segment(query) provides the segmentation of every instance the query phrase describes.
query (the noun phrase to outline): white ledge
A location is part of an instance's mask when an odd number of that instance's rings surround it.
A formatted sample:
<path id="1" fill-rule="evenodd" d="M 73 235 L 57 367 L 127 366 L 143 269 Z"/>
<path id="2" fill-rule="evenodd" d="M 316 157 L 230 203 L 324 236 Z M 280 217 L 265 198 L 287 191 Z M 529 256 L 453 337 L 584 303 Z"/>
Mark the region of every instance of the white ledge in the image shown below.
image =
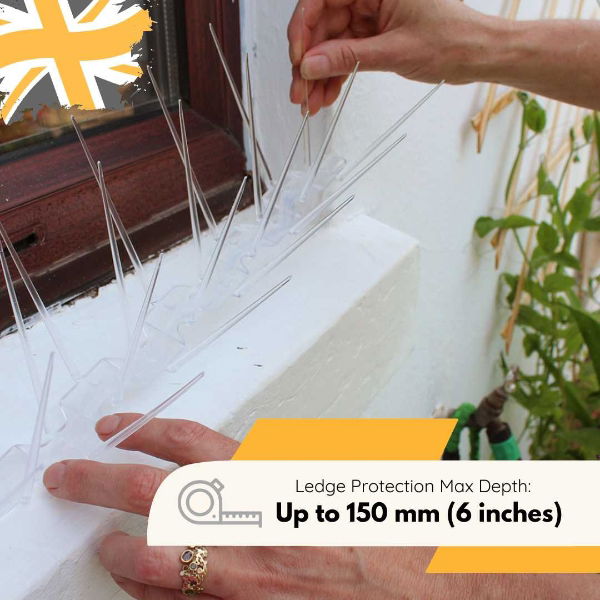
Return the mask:
<path id="1" fill-rule="evenodd" d="M 203 370 L 206 378 L 167 411 L 164 415 L 196 420 L 239 439 L 258 417 L 359 417 L 408 354 L 411 318 L 416 302 L 418 282 L 418 254 L 416 241 L 366 216 L 358 216 L 332 224 L 284 262 L 267 278 L 273 283 L 293 274 L 291 283 L 177 373 L 166 373 L 152 389 L 154 399 L 162 399 Z M 129 532 L 144 534 L 145 520 L 94 507 L 72 505 L 52 499 L 37 481 L 31 505 L 17 508 L 0 520 L 3 600 L 44 598 L 102 600 L 122 597 L 94 557 L 98 538 L 115 527 L 125 527 Z M 99 299 L 85 300 L 61 311 L 56 318 L 81 325 L 80 353 L 85 354 L 95 338 L 94 329 L 109 322 L 97 317 L 90 319 L 90 304 L 105 302 L 107 312 L 118 302 L 114 284 L 101 290 Z M 0 340 L 0 360 L 4 370 L 22 359 L 15 335 Z M 16 442 L 31 428 L 13 406 Z M 111 459 L 129 462 L 138 458 L 116 450 Z M 165 259 L 174 261 L 186 248 L 176 248 Z M 9 389 L 16 391 L 17 382 L 12 379 Z M 74 451 L 67 459 L 83 455 Z M 91 431 L 90 445 L 97 444 Z"/>

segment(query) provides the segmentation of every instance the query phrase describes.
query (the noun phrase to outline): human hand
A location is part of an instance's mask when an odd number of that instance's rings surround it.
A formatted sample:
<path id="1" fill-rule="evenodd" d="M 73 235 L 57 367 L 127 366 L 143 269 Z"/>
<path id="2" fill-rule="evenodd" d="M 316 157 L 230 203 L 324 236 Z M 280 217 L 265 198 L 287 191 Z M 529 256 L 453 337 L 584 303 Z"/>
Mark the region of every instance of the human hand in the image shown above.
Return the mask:
<path id="1" fill-rule="evenodd" d="M 301 600 L 318 597 L 324 600 L 348 600 L 354 598 L 392 598 L 396 596 L 372 594 L 368 592 L 384 585 L 368 583 L 364 568 L 376 573 L 376 561 L 363 556 L 362 550 L 343 548 L 209 548 L 209 574 L 205 582 L 206 598 L 258 600 L 272 600 L 286 598 Z M 70 501 L 96 505 L 148 516 L 155 493 L 169 472 L 157 468 L 139 465 L 110 465 L 84 460 L 67 460 L 49 467 L 44 476 L 44 485 L 53 496 Z M 179 558 L 183 548 L 148 548 L 145 538 L 130 536 L 122 532 L 115 532 L 105 537 L 100 546 L 100 560 L 118 585 L 133 598 L 147 600 L 173 600 L 182 598 Z M 236 442 L 194 422 L 174 420 L 155 419 L 124 442 L 119 448 L 142 452 L 180 465 L 230 459 L 238 447 Z M 97 423 L 96 431 L 101 439 L 106 440 L 136 420 L 140 415 L 120 414 L 104 418 Z M 425 569 L 429 556 L 423 556 L 423 564 L 416 568 Z M 388 571 L 394 571 L 395 561 L 388 561 Z"/>
<path id="2" fill-rule="evenodd" d="M 466 598 L 501 600 L 507 597 L 553 600 L 565 598 L 570 591 L 574 597 L 595 598 L 597 576 L 455 575 L 425 575 L 433 553 L 430 548 L 210 548 L 204 598 L 230 600 L 311 600 L 317 597 L 321 600 L 421 600 L 462 600 Z M 165 470 L 140 465 L 110 465 L 81 460 L 69 460 L 51 466 L 44 475 L 44 484 L 53 496 L 70 501 L 97 505 L 147 516 L 156 491 L 168 474 Z M 182 600 L 179 558 L 183 548 L 148 548 L 145 539 L 114 531 L 103 540 L 100 547 L 100 561 L 121 588 L 136 600 Z M 127 450 L 138 451 L 181 465 L 230 459 L 238 447 L 236 442 L 194 422 L 177 420 L 155 419 L 125 441 L 120 447 Z M 136 414 L 119 414 L 106 417 L 98 422 L 96 430 L 101 439 L 106 440 L 139 418 Z"/>
<path id="3" fill-rule="evenodd" d="M 338 97 L 343 83 L 359 61 L 362 71 L 390 71 L 410 79 L 431 83 L 444 80 L 450 83 L 469 83 L 477 78 L 473 62 L 479 54 L 492 30 L 487 24 L 499 21 L 471 9 L 460 0 L 300 0 L 288 28 L 291 61 L 293 66 L 293 80 L 291 88 L 291 101 L 296 104 L 305 104 L 305 80 L 309 81 L 309 111 L 314 115 L 323 107 L 331 105 Z"/>

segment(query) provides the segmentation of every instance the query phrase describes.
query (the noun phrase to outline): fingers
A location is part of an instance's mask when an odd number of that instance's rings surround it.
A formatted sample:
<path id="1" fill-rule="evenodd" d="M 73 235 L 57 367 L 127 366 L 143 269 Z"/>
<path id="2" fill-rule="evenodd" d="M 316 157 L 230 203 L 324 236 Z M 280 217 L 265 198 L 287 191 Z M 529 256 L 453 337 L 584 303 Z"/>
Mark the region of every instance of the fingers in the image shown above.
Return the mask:
<path id="1" fill-rule="evenodd" d="M 143 584 L 121 577 L 113 575 L 112 578 L 118 586 L 130 596 L 136 600 L 182 600 L 187 597 L 177 590 L 170 590 L 163 588 L 154 587 Z M 200 597 L 206 600 L 218 600 L 217 597 L 206 594 L 202 594 Z"/>
<path id="2" fill-rule="evenodd" d="M 387 70 L 390 65 L 390 49 L 387 43 L 386 34 L 374 37 L 357 39 L 348 38 L 326 41 L 308 51 L 302 61 L 300 71 L 302 77 L 309 80 L 321 80 L 350 74 L 354 69 L 358 61 L 362 70 Z"/>
<path id="3" fill-rule="evenodd" d="M 315 87 L 316 83 L 315 81 L 307 81 L 300 76 L 299 67 L 292 67 L 292 82 L 290 94 L 290 99 L 293 104 L 305 104 L 307 91 L 309 98 Z"/>
<path id="4" fill-rule="evenodd" d="M 288 34 L 290 58 L 293 65 L 297 66 L 302 59 L 303 53 L 317 43 L 329 37 L 335 37 L 347 28 L 350 18 L 350 12 L 348 8 L 355 0 L 300 0 L 290 21 L 288 28 Z M 315 31 L 319 31 L 320 35 L 315 35 Z"/>
<path id="5" fill-rule="evenodd" d="M 168 590 L 179 590 L 182 586 L 180 555 L 183 549 L 173 548 L 148 547 L 144 538 L 130 536 L 121 532 L 116 532 L 107 536 L 101 543 L 99 554 L 101 563 L 111 574 L 122 582 L 135 582 L 129 585 L 132 591 L 138 593 L 143 589 L 139 585 Z M 249 585 L 254 584 L 256 567 L 252 562 L 248 549 L 210 548 L 208 556 L 208 574 L 204 583 L 205 592 L 210 595 L 221 597 L 232 597 L 241 591 L 245 585 L 237 585 L 242 581 Z M 167 595 L 168 600 L 172 598 Z"/>
<path id="6" fill-rule="evenodd" d="M 147 516 L 158 487 L 167 476 L 167 472 L 156 468 L 138 465 L 108 465 L 96 462 L 81 460 L 72 460 L 54 464 L 44 473 L 44 484 L 49 492 L 55 497 L 74 502 L 101 506 Z"/>
<path id="7" fill-rule="evenodd" d="M 343 86 L 345 82 L 348 78 L 347 76 L 342 76 L 329 79 L 326 83 L 324 93 L 324 98 L 323 103 L 325 107 L 329 107 L 336 101 L 340 94 Z"/>
<path id="8" fill-rule="evenodd" d="M 139 451 L 180 465 L 184 465 L 207 461 L 215 461 L 230 460 L 240 444 L 231 439 L 195 422 L 183 420 L 154 419 L 122 443 L 119 447 L 128 450 Z M 138 419 L 141 415 L 124 413 L 109 416 L 102 419 L 96 424 L 96 430 L 100 438 L 104 440 L 108 439 Z"/>
<path id="9" fill-rule="evenodd" d="M 354 0 L 302 0 L 298 5 L 288 27 L 288 31 L 290 59 L 294 68 L 290 93 L 291 103 L 306 105 L 307 79 L 300 76 L 299 67 L 306 52 L 313 47 L 318 45 L 325 41 L 349 35 L 347 30 L 351 20 L 351 14 L 348 7 Z M 309 80 L 308 84 L 309 110 L 313 116 L 324 106 L 329 106 L 336 98 L 326 95 L 330 83 L 324 80 L 322 86 L 314 86 Z"/>
<path id="10" fill-rule="evenodd" d="M 113 579 L 118 586 L 130 596 L 136 600 L 180 600 L 184 597 L 182 593 L 176 590 L 169 590 L 162 588 L 153 587 L 130 580 L 118 576 L 112 575 Z"/>

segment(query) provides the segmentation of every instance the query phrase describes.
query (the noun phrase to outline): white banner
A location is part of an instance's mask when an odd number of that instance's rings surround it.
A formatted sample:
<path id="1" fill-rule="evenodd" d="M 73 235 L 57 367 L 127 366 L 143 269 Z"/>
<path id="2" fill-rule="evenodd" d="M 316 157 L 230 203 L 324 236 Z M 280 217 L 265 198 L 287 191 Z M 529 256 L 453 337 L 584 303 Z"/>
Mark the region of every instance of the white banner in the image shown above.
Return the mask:
<path id="1" fill-rule="evenodd" d="M 395 461 L 230 461 L 186 466 L 170 475 L 156 494 L 148 525 L 148 544 L 158 546 L 575 546 L 600 546 L 600 463 L 590 462 L 467 461 L 463 462 Z"/>

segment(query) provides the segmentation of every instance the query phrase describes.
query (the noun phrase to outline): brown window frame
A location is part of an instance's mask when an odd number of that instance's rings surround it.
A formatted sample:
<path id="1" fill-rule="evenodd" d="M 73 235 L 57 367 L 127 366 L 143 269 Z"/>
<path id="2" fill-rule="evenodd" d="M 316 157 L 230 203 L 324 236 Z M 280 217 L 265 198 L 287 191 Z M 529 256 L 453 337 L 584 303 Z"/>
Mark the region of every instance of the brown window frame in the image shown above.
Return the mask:
<path id="1" fill-rule="evenodd" d="M 0 165 L 0 199 L 0 217 L 47 306 L 70 299 L 111 280 L 114 276 L 100 194 L 78 142 L 74 141 Z M 214 25 L 238 85 L 241 79 L 239 3 L 219 0 L 184 0 L 187 53 L 189 92 L 186 119 L 191 160 L 216 218 L 225 215 L 245 171 L 242 122 L 208 32 L 209 22 Z M 147 258 L 189 237 L 191 232 L 183 167 L 163 116 L 159 114 L 106 131 L 86 136 L 94 157 L 103 162 L 107 184 L 119 213 L 141 258 Z M 3 280 L 0 279 L 0 331 L 13 323 L 13 318 Z M 24 313 L 31 314 L 35 309 L 19 280 L 17 288 Z M 121 252 L 124 265 L 129 266 L 126 252 Z M 13 270 L 13 279 L 17 281 L 17 271 Z"/>

